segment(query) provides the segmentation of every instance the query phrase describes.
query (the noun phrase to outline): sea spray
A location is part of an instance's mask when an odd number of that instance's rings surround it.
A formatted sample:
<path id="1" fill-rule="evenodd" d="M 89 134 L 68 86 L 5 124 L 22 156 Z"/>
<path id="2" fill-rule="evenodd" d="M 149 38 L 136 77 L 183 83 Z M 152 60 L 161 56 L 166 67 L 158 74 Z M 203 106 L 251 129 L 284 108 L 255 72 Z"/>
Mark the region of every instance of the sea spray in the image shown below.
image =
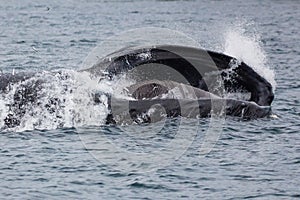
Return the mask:
<path id="1" fill-rule="evenodd" d="M 272 84 L 274 91 L 276 87 L 275 75 L 274 71 L 268 66 L 268 62 L 267 58 L 266 53 L 261 46 L 260 37 L 258 33 L 252 34 L 248 34 L 241 24 L 240 26 L 236 26 L 232 27 L 232 25 L 224 34 L 224 44 L 223 53 L 232 56 L 236 58 L 240 61 L 244 62 L 250 66 L 259 74 Z"/>

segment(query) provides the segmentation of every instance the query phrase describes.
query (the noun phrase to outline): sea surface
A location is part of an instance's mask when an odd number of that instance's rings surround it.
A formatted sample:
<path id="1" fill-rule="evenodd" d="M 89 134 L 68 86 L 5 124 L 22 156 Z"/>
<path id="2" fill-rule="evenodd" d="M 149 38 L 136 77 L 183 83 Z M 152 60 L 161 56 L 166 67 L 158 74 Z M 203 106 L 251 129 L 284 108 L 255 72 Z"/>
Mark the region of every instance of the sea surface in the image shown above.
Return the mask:
<path id="1" fill-rule="evenodd" d="M 48 114 L 39 108 L 32 107 L 20 126 L 13 129 L 1 129 L 0 138 L 0 199 L 254 199 L 300 199 L 300 113 L 299 103 L 300 89 L 299 72 L 300 54 L 300 2 L 296 0 L 237 1 L 233 0 L 224 1 L 130 0 L 99 1 L 93 0 L 55 0 L 51 1 L 37 0 L 8 1 L 0 0 L 0 69 L 3 73 L 36 72 L 48 80 L 48 87 L 41 92 L 47 96 L 61 95 L 66 101 L 59 118 Z M 87 94 L 92 90 L 115 91 L 117 85 L 125 85 L 122 81 L 112 86 L 90 81 L 86 74 L 76 71 L 85 67 L 86 60 L 95 47 L 107 53 L 108 46 L 112 49 L 123 42 L 110 39 L 121 33 L 135 29 L 142 30 L 147 27 L 177 31 L 187 36 L 204 48 L 232 55 L 252 66 L 255 70 L 273 84 L 275 97 L 272 107 L 274 117 L 247 121 L 233 118 L 188 120 L 182 119 L 166 119 L 162 122 L 143 125 L 105 126 L 104 121 L 107 111 L 105 106 L 96 107 L 88 102 Z M 78 90 L 75 107 L 68 98 L 68 93 L 63 93 L 62 86 L 75 85 Z M 0 117 L 6 116 L 8 111 L 6 105 L 11 101 L 9 94 L 1 94 L 0 103 Z M 160 41 L 173 41 L 167 35 L 161 35 Z M 67 75 L 72 78 L 71 82 L 57 77 Z M 63 73 L 55 76 L 48 71 L 63 71 Z M 111 45 L 101 46 L 103 42 Z M 3 127 L 3 117 L 0 126 Z"/>

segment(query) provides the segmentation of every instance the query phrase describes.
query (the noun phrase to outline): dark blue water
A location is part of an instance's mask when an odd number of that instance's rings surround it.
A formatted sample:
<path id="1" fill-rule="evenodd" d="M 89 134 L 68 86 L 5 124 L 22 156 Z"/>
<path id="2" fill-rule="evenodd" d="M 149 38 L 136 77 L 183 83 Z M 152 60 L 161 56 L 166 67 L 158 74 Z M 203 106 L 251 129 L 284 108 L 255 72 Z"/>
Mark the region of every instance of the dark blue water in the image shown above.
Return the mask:
<path id="1" fill-rule="evenodd" d="M 180 137 L 181 142 L 189 145 L 170 157 L 165 144 L 175 140 L 179 122 L 175 120 L 166 122 L 166 127 L 161 131 L 162 123 L 141 126 L 135 125 L 118 128 L 110 127 L 93 127 L 94 123 L 86 119 L 87 127 L 80 129 L 71 128 L 72 124 L 59 128 L 55 128 L 52 117 L 38 129 L 44 130 L 34 130 L 30 124 L 36 117 L 28 118 L 25 125 L 16 130 L 3 130 L 0 135 L 0 199 L 97 199 L 239 199 L 295 199 L 300 197 L 300 139 L 299 132 L 300 124 L 299 105 L 300 85 L 299 78 L 300 48 L 299 35 L 300 3 L 296 1 L 194 1 L 95 1 L 91 0 L 67 1 L 2 1 L 0 3 L 0 69 L 5 72 L 54 70 L 59 69 L 78 70 L 94 47 L 111 36 L 130 29 L 148 27 L 168 28 L 182 32 L 209 49 L 226 52 L 242 59 L 253 65 L 267 80 L 272 80 L 274 71 L 276 80 L 275 99 L 271 107 L 278 118 L 270 118 L 247 121 L 227 118 L 224 123 L 220 122 L 221 131 L 211 149 L 203 155 L 201 147 L 212 122 L 208 119 L 187 122 L 180 125 L 180 133 L 186 134 L 186 138 L 193 138 L 192 144 Z M 142 152 L 146 155 L 139 163 L 132 157 L 120 159 L 119 151 L 110 147 L 118 147 L 130 156 L 132 152 L 138 155 Z M 0 111 L 6 102 L 6 99 L 0 98 Z M 153 157 L 147 157 L 149 152 L 159 152 Z"/>

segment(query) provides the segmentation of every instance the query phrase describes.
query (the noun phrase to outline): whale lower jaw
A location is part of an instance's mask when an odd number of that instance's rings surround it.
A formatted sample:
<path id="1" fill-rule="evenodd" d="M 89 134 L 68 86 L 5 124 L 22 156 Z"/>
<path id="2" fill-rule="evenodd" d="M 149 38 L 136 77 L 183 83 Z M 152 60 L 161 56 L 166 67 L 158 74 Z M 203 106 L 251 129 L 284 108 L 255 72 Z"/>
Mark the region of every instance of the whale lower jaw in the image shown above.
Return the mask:
<path id="1" fill-rule="evenodd" d="M 109 114 L 106 119 L 106 124 L 112 124 L 151 123 L 160 121 L 166 118 L 182 117 L 187 118 L 196 118 L 219 117 L 224 117 L 228 116 L 237 117 L 244 120 L 256 119 L 270 116 L 272 113 L 270 106 L 260 106 L 253 102 L 250 102 L 232 99 L 224 99 L 220 98 L 216 99 L 209 99 L 207 98 L 195 100 L 187 99 L 154 99 L 134 100 L 116 99 L 110 96 L 108 99 Z"/>

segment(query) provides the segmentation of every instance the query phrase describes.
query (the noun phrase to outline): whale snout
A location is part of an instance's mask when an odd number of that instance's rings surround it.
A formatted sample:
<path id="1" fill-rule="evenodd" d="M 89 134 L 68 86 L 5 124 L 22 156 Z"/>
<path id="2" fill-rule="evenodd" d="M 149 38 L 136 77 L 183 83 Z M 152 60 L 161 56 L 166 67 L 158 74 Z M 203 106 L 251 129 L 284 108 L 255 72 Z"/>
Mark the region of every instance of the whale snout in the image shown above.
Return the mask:
<path id="1" fill-rule="evenodd" d="M 272 113 L 272 111 L 271 106 L 260 106 L 254 102 L 238 101 L 240 100 L 237 100 L 231 99 L 227 101 L 227 115 L 229 115 L 241 117 L 244 119 L 253 119 L 266 117 L 271 115 Z"/>
<path id="2" fill-rule="evenodd" d="M 260 118 L 266 117 L 271 115 L 272 113 L 271 106 L 260 106 L 255 103 L 251 102 L 250 102 L 248 106 L 245 109 L 244 113 L 241 114 L 243 114 L 242 117 L 247 119 Z"/>

